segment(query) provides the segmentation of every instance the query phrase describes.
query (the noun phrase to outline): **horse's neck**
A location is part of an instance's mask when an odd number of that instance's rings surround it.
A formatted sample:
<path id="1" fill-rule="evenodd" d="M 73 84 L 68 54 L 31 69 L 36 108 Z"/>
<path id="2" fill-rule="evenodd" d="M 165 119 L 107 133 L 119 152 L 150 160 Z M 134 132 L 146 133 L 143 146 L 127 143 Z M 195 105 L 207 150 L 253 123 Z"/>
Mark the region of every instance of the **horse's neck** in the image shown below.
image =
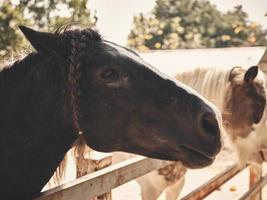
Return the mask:
<path id="1" fill-rule="evenodd" d="M 266 131 L 267 127 L 267 109 L 266 107 L 262 118 L 260 122 L 259 123 L 254 125 L 254 130 L 251 132 L 245 137 L 238 136 L 233 140 L 231 141 L 233 142 L 238 154 L 238 157 L 243 159 L 239 159 L 239 163 L 240 165 L 244 165 L 247 161 L 250 161 L 255 162 L 256 161 L 258 156 L 259 156 L 259 151 L 267 148 L 267 143 L 266 145 L 267 137 Z M 259 158 L 260 160 L 263 158 Z"/>
<path id="2" fill-rule="evenodd" d="M 17 83 L 9 82 L 15 86 L 11 88 L 13 91 L 9 93 L 9 100 L 2 102 L 0 120 L 0 179 L 5 181 L 0 181 L 0 200 L 8 195 L 25 194 L 31 194 L 39 192 L 52 175 L 57 166 L 61 161 L 65 153 L 71 146 L 75 139 L 75 135 L 72 128 L 69 117 L 70 115 L 65 105 L 67 100 L 63 90 L 58 81 L 59 77 L 56 77 L 56 71 L 50 73 L 47 65 L 43 64 L 43 66 L 39 66 L 21 75 L 25 77 L 19 79 L 19 84 L 17 84 L 18 80 L 13 80 Z M 12 77 L 12 72 L 10 71 L 9 77 Z"/>
<path id="3" fill-rule="evenodd" d="M 214 104 L 220 109 L 218 110 L 222 110 L 223 102 L 224 99 L 227 86 L 229 84 L 228 79 L 229 75 L 229 71 L 228 69 L 216 68 L 199 68 L 192 71 L 184 72 L 180 74 L 179 74 L 175 77 L 180 81 L 196 90 L 198 92 Z"/>

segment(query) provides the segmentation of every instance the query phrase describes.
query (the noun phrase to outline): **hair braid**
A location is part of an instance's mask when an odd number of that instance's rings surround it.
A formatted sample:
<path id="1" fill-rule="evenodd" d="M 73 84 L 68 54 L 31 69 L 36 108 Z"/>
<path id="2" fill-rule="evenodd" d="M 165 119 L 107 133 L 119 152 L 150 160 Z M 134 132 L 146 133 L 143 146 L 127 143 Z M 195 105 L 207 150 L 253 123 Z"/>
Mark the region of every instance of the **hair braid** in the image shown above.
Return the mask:
<path id="1" fill-rule="evenodd" d="M 88 162 L 84 155 L 89 154 L 91 149 L 87 146 L 84 138 L 83 137 L 83 132 L 82 128 L 80 124 L 81 115 L 80 108 L 80 82 L 82 74 L 81 73 L 82 59 L 86 53 L 86 48 L 92 48 L 95 42 L 101 41 L 101 37 L 97 32 L 90 29 L 81 29 L 77 28 L 73 24 L 69 24 L 61 27 L 54 33 L 59 35 L 61 40 L 62 44 L 69 44 L 69 65 L 67 78 L 70 102 L 71 112 L 72 121 L 75 132 L 79 134 L 79 136 L 76 140 L 73 145 L 73 152 L 72 152 L 76 162 L 77 173 L 77 177 L 83 175 L 88 172 L 90 168 L 88 164 L 84 164 Z M 67 159 L 66 154 L 62 162 L 61 162 L 52 179 L 55 184 L 59 185 L 60 181 L 65 173 L 65 168 L 67 163 Z"/>
<path id="2" fill-rule="evenodd" d="M 71 40 L 70 59 L 70 63 L 68 77 L 70 93 L 70 102 L 72 111 L 73 125 L 76 132 L 80 134 L 82 133 L 82 130 L 80 126 L 79 120 L 81 116 L 80 115 L 80 86 L 81 72 L 81 68 L 82 62 L 81 64 L 82 57 L 85 53 L 86 43 L 86 36 L 84 35 L 79 39 L 76 34 L 72 34 Z"/>
<path id="3" fill-rule="evenodd" d="M 82 31 L 77 34 L 74 34 L 78 32 L 74 32 L 71 37 L 70 62 L 68 78 L 70 90 L 70 100 L 72 112 L 73 124 L 75 130 L 79 135 L 74 144 L 73 143 L 74 149 L 74 155 L 76 162 L 77 172 L 77 178 L 87 173 L 88 169 L 87 170 L 88 166 L 83 164 L 88 160 L 85 159 L 84 154 L 88 148 L 83 137 L 83 131 L 81 127 L 79 122 L 81 116 L 80 111 L 80 90 L 81 68 L 82 64 L 81 62 L 82 58 L 85 54 L 86 49 L 87 45 L 87 37 L 85 31 Z"/>

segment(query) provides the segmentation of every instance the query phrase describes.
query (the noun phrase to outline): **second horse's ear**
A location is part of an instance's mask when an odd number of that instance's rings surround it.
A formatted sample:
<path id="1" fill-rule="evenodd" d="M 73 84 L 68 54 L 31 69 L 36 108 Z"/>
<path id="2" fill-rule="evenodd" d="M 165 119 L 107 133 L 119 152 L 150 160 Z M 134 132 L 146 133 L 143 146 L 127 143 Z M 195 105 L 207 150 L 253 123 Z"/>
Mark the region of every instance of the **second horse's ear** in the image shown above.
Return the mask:
<path id="1" fill-rule="evenodd" d="M 48 54 L 57 54 L 58 52 L 58 45 L 59 45 L 58 35 L 57 35 L 53 33 L 42 32 L 36 31 L 30 28 L 23 26 L 19 26 L 20 29 L 23 33 L 27 39 L 36 50 L 41 53 Z"/>
<path id="2" fill-rule="evenodd" d="M 258 73 L 258 66 L 253 66 L 249 68 L 246 72 L 244 76 L 244 81 L 246 82 L 250 82 L 254 80 Z"/>

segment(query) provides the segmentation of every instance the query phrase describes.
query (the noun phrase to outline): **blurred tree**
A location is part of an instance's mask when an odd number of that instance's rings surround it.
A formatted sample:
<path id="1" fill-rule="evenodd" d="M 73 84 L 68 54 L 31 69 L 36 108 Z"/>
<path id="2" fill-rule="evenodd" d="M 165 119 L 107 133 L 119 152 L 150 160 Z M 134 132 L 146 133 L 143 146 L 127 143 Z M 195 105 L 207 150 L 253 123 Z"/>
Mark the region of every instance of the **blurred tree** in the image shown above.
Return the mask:
<path id="1" fill-rule="evenodd" d="M 259 24 L 250 21 L 247 14 L 243 11 L 241 6 L 237 6 L 233 10 L 226 13 L 221 12 L 207 0 L 157 0 L 154 9 L 148 15 L 141 14 L 134 16 L 133 23 L 133 27 L 128 37 L 128 46 L 141 50 L 152 49 L 166 49 L 189 48 L 223 47 L 240 46 L 246 46 L 267 45 L 266 32 Z"/>
<path id="2" fill-rule="evenodd" d="M 25 42 L 17 26 L 22 24 L 27 25 L 34 27 L 38 29 L 52 31 L 64 24 L 70 22 L 79 22 L 85 25 L 90 27 L 95 26 L 97 19 L 96 15 L 91 13 L 87 6 L 87 0 L 45 0 L 47 1 L 39 0 L 22 0 L 18 1 L 10 0 L 0 0 L 0 28 L 1 32 L 0 37 L 0 56 L 8 54 L 15 49 L 19 51 Z"/>
<path id="3" fill-rule="evenodd" d="M 11 2 L 12 1 L 4 1 L 0 7 L 0 56 L 3 55 L 7 54 L 7 52 L 9 52 L 14 48 L 16 44 L 20 44 L 22 40 L 22 37 L 18 30 L 17 25 L 20 24 L 27 24 L 28 22 L 23 16 L 23 15 L 19 7 L 14 6 Z"/>

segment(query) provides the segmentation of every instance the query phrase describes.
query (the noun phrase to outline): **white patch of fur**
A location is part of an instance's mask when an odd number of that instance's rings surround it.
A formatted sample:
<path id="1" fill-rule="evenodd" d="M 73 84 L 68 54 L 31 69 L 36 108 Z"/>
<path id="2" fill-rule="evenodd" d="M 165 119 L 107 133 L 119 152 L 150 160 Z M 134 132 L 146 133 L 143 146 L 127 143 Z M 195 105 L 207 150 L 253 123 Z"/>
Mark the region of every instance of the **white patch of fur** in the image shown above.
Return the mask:
<path id="1" fill-rule="evenodd" d="M 257 132 L 251 132 L 248 136 L 244 138 L 238 136 L 235 141 L 232 141 L 233 145 L 235 148 L 237 155 L 239 159 L 237 160 L 240 162 L 238 162 L 240 166 L 244 166 L 251 157 L 252 155 L 255 156 L 257 155 L 257 149 L 259 149 L 259 142 L 257 136 L 258 136 Z M 258 157 L 254 157 L 252 161 L 252 162 L 254 161 L 258 162 Z"/>

